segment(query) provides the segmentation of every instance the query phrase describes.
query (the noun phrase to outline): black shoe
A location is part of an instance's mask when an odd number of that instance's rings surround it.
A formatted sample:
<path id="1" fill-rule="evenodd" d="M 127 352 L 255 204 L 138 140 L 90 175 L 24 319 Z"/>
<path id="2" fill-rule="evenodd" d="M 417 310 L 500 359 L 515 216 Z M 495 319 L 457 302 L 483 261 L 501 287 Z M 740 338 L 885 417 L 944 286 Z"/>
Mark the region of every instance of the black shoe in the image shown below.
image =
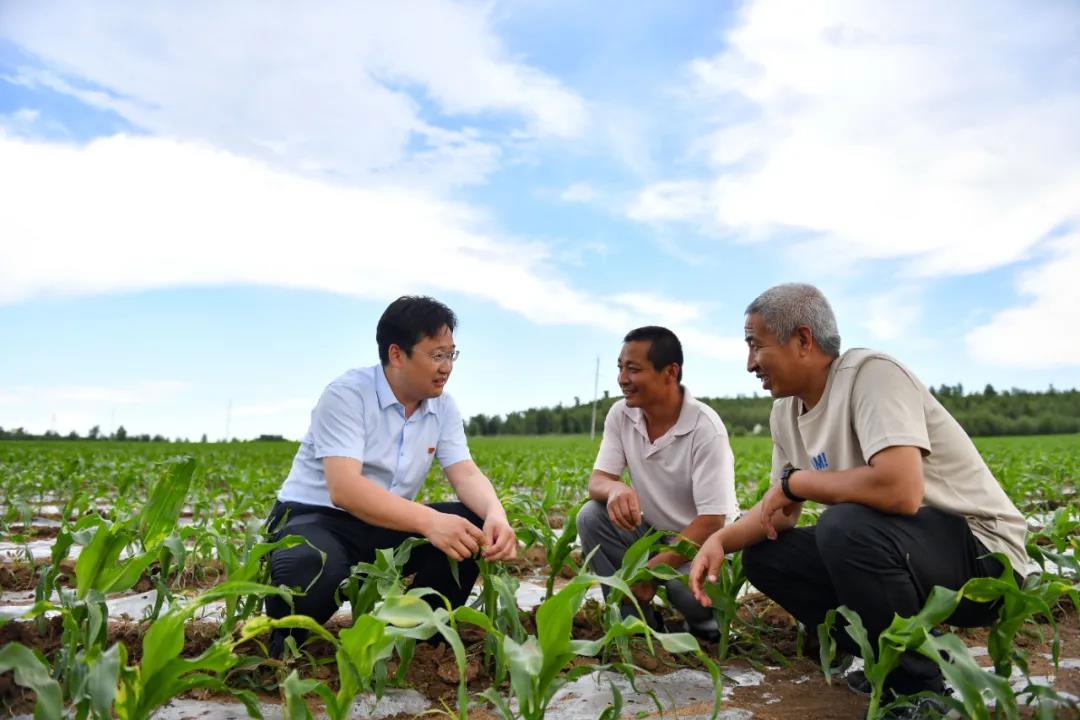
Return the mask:
<path id="1" fill-rule="evenodd" d="M 288 631 L 281 629 L 273 629 L 271 633 L 268 646 L 268 658 L 276 660 L 280 660 L 284 654 L 285 640 L 288 635 Z"/>
<path id="2" fill-rule="evenodd" d="M 288 638 L 292 638 L 297 648 L 303 645 L 308 636 L 308 630 L 290 628 L 275 628 L 271 632 L 267 650 L 269 659 L 281 660 L 285 654 L 286 642 Z"/>
<path id="3" fill-rule="evenodd" d="M 853 692 L 864 697 L 869 697 L 872 693 L 872 687 L 870 682 L 862 670 L 853 670 L 846 675 L 845 678 L 848 688 Z"/>
<path id="4" fill-rule="evenodd" d="M 926 696 L 911 699 L 908 703 L 889 709 L 880 717 L 884 720 L 939 720 L 946 717 L 950 709 L 939 697 Z M 950 693 L 946 690 L 946 694 Z"/>
<path id="5" fill-rule="evenodd" d="M 703 623 L 691 623 L 685 620 L 684 625 L 687 631 L 699 641 L 714 644 L 720 641 L 720 632 L 714 619 Z"/>
<path id="6" fill-rule="evenodd" d="M 641 618 L 645 624 L 649 626 L 654 632 L 667 632 L 662 619 L 651 604 L 646 604 L 641 606 L 642 612 Z M 623 604 L 620 609 L 622 619 L 632 616 L 637 615 L 635 608 L 629 604 Z"/>

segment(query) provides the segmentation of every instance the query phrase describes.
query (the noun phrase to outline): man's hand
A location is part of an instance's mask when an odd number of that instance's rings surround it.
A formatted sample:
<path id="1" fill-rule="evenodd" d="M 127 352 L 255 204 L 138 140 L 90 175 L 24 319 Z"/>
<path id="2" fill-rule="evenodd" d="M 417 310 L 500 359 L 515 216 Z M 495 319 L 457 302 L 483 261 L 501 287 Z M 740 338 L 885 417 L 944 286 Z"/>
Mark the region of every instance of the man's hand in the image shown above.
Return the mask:
<path id="1" fill-rule="evenodd" d="M 484 532 L 466 519 L 457 515 L 434 511 L 422 534 L 436 547 L 453 560 L 460 561 L 470 557 L 478 552 L 485 537 Z"/>
<path id="2" fill-rule="evenodd" d="M 656 595 L 656 586 L 655 581 L 647 580 L 635 584 L 631 586 L 631 591 L 642 606 L 649 604 Z"/>
<path id="3" fill-rule="evenodd" d="M 713 604 L 711 598 L 705 593 L 703 585 L 705 581 L 715 584 L 722 563 L 725 557 L 725 551 L 719 531 L 710 536 L 700 548 L 691 566 L 689 573 L 689 587 L 696 600 L 704 607 L 709 607 Z"/>
<path id="4" fill-rule="evenodd" d="M 766 493 L 760 503 L 760 524 L 769 540 L 775 540 L 777 536 L 777 531 L 775 527 L 775 513 L 782 512 L 785 516 L 790 517 L 798 510 L 801 503 L 794 502 L 785 495 L 779 485 L 773 485 Z"/>
<path id="5" fill-rule="evenodd" d="M 496 561 L 508 560 L 515 558 L 517 553 L 517 541 L 516 534 L 507 521 L 505 514 L 496 512 L 489 515 L 485 520 L 483 528 L 483 556 L 485 560 Z"/>
<path id="6" fill-rule="evenodd" d="M 642 515 L 637 494 L 632 488 L 620 482 L 614 485 L 608 494 L 606 506 L 609 517 L 615 526 L 632 532 L 641 522 Z"/>

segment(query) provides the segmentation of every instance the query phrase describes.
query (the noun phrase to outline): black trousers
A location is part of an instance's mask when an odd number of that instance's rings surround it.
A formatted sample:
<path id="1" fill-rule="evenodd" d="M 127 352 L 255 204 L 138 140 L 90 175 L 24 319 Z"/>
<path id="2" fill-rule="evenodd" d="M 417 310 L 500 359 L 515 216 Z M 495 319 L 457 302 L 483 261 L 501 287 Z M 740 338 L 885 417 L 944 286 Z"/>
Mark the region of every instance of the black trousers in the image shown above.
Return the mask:
<path id="1" fill-rule="evenodd" d="M 306 545 L 272 551 L 270 559 L 271 584 L 304 589 L 318 576 L 305 595 L 294 597 L 295 612 L 312 618 L 320 624 L 325 623 L 339 607 L 336 591 L 355 563 L 373 562 L 376 550 L 396 547 L 408 538 L 416 535 L 371 525 L 342 510 L 290 502 L 276 502 L 266 522 L 274 540 L 287 535 L 299 535 L 326 554 L 325 566 L 316 550 Z M 430 587 L 445 596 L 454 607 L 464 604 L 479 573 L 476 561 L 469 559 L 458 562 L 459 585 L 452 575 L 447 555 L 433 545 L 425 544 L 414 548 L 404 569 L 405 576 L 415 573 L 413 587 Z M 459 501 L 430 504 L 436 511 L 462 516 L 481 528 L 482 520 Z M 291 613 L 284 599 L 272 595 L 266 599 L 266 612 L 277 619 Z M 435 607 L 443 606 L 441 600 L 429 596 L 428 601 Z"/>
<path id="2" fill-rule="evenodd" d="M 876 651 L 877 636 L 890 624 L 894 615 L 912 616 L 922 608 L 935 584 L 956 590 L 972 577 L 999 576 L 1003 567 L 972 534 L 965 518 L 924 506 L 913 516 L 887 514 L 860 504 L 846 503 L 826 508 L 816 526 L 791 529 L 772 541 L 765 540 L 743 550 L 743 565 L 751 583 L 793 615 L 813 634 L 829 609 L 844 605 L 858 612 Z M 943 681 L 937 666 L 925 657 L 908 652 L 887 679 L 886 686 L 901 694 L 942 689 Z M 947 622 L 964 627 L 989 625 L 996 618 L 996 605 L 964 600 Z M 859 650 L 838 622 L 834 637 L 843 648 L 857 655 Z"/>

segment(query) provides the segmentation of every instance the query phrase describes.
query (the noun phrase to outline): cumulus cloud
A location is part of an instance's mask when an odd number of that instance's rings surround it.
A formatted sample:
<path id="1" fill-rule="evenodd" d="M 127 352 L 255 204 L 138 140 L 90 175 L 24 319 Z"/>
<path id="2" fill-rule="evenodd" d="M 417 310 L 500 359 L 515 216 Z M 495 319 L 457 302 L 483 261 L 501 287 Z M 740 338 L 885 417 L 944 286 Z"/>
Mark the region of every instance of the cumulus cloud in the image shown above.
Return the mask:
<path id="1" fill-rule="evenodd" d="M 555 272 L 552 252 L 544 245 L 511 241 L 498 235 L 476 209 L 414 190 L 345 187 L 286 173 L 206 146 L 156 138 L 116 136 L 73 147 L 0 137 L 0 263 L 0 303 L 14 303 L 41 296 L 72 295 L 203 285 L 267 285 L 319 290 L 380 300 L 400 293 L 403 283 L 428 292 L 450 291 L 484 299 L 537 323 L 588 326 L 620 333 L 633 325 L 643 302 L 660 321 L 685 324 L 698 316 L 693 306 L 660 297 L 605 299 L 573 287 Z"/>
<path id="2" fill-rule="evenodd" d="M 908 274 L 930 276 L 980 272 L 1027 258 L 1054 227 L 1080 216 L 1080 88 L 1076 81 L 1080 28 L 1074 4 L 1017 5 L 1009 3 L 856 3 L 820 0 L 796 4 L 763 0 L 745 4 L 719 55 L 694 61 L 690 68 L 701 102 L 725 110 L 714 131 L 693 144 L 713 178 L 709 181 L 669 179 L 645 188 L 629 211 L 631 218 L 650 220 L 707 220 L 750 242 L 798 235 L 800 252 L 851 261 L 886 258 L 906 258 Z"/>
<path id="3" fill-rule="evenodd" d="M 917 327 L 922 315 L 922 304 L 919 298 L 922 293 L 922 287 L 904 286 L 871 296 L 860 303 L 856 314 L 861 325 L 873 339 L 891 343 L 904 338 L 912 339 L 917 333 Z"/>
<path id="4" fill-rule="evenodd" d="M 9 3 L 0 8 L 0 36 L 26 51 L 28 58 L 7 81 L 66 93 L 88 105 L 116 113 L 141 131 L 183 139 L 196 139 L 294 171 L 379 184 L 394 176 L 402 183 L 474 183 L 492 170 L 498 142 L 460 125 L 481 113 L 501 113 L 525 122 L 516 135 L 567 137 L 580 132 L 587 118 L 585 103 L 557 80 L 509 55 L 495 34 L 488 4 L 424 0 L 406 3 L 194 3 L 154 5 L 125 1 L 93 4 L 62 0 L 46 3 Z M 456 117 L 453 128 L 432 114 Z"/>
<path id="5" fill-rule="evenodd" d="M 981 362 L 1034 369 L 1054 368 L 1080 365 L 1080 336 L 1076 332 L 1080 311 L 1080 233 L 1074 232 L 1054 241 L 1052 258 L 1037 267 L 1022 274 L 1017 285 L 1017 292 L 1028 301 L 1024 305 L 997 313 L 988 322 L 969 333 L 965 339 L 969 354 Z"/>

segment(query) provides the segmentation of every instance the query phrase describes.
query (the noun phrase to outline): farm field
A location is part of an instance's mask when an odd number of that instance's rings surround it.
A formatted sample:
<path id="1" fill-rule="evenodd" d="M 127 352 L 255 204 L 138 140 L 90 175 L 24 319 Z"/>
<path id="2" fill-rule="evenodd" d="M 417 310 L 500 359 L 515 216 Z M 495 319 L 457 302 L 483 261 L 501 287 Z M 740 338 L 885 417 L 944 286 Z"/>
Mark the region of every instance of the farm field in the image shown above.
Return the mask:
<path id="1" fill-rule="evenodd" d="M 665 612 L 667 633 L 654 633 L 637 620 L 621 621 L 617 605 L 604 603 L 596 581 L 582 569 L 572 519 L 582 500 L 598 442 L 577 436 L 475 438 L 470 444 L 476 461 L 495 482 L 523 546 L 518 562 L 483 568 L 471 608 L 433 611 L 401 578 L 402 551 L 382 553 L 373 565 L 358 568 L 342 592 L 348 602 L 323 631 L 279 661 L 268 659 L 265 646 L 272 623 L 261 614 L 261 597 L 286 591 L 266 586 L 262 521 L 295 453 L 296 443 L 175 444 L 92 442 L 0 442 L 0 710 L 1 715 L 143 718 L 156 717 L 411 717 L 426 711 L 475 717 L 699 717 L 790 718 L 861 718 L 867 703 L 835 679 L 827 684 L 814 629 L 801 634 L 789 616 L 744 584 L 737 560 L 727 563 L 716 595 L 721 642 L 701 644 L 680 629 L 677 615 Z M 1023 588 L 987 583 L 977 591 L 1006 597 L 1002 620 L 989 631 L 949 629 L 930 641 L 949 651 L 948 672 L 962 716 L 985 717 L 992 702 L 1003 717 L 1077 717 L 1080 677 L 1076 550 L 1080 543 L 1080 437 L 1076 436 L 977 439 L 976 444 L 1009 494 L 1030 520 L 1029 544 L 1036 561 Z M 740 506 L 750 508 L 767 486 L 771 444 L 766 437 L 733 437 Z M 649 545 L 643 544 L 612 582 L 614 594 L 642 577 Z M 896 643 L 939 624 L 930 614 L 897 628 Z M 435 469 L 420 500 L 445 500 L 451 490 Z M 426 643 L 437 632 L 449 643 Z"/>

